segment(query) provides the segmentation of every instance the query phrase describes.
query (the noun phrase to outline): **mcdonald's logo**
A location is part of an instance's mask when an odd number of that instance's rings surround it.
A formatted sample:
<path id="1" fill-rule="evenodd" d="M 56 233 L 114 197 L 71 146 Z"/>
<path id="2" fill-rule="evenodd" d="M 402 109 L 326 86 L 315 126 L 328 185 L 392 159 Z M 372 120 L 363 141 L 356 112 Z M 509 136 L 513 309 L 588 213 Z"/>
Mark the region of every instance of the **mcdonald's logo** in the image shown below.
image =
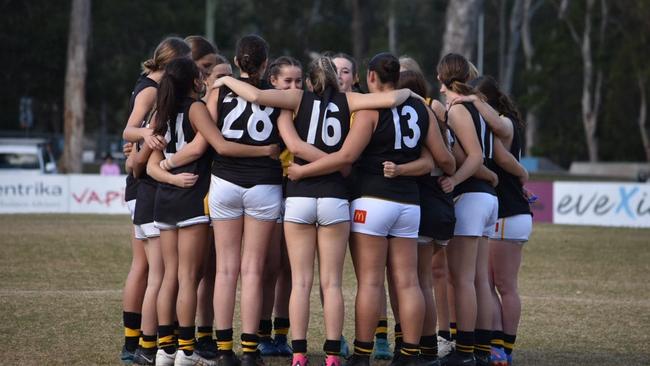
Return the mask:
<path id="1" fill-rule="evenodd" d="M 365 224 L 367 213 L 367 211 L 363 210 L 355 210 L 353 220 L 356 224 L 357 223 Z"/>

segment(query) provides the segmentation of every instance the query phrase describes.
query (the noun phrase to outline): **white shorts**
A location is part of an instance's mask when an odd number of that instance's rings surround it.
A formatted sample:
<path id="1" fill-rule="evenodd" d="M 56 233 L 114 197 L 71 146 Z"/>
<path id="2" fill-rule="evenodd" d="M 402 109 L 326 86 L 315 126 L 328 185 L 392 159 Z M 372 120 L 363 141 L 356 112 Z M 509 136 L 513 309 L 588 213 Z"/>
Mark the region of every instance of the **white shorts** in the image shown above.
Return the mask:
<path id="1" fill-rule="evenodd" d="M 138 225 L 134 225 L 135 229 L 135 237 L 140 240 L 145 240 L 149 238 L 158 237 L 160 236 L 160 230 L 156 226 L 154 222 Z"/>
<path id="2" fill-rule="evenodd" d="M 136 201 L 135 199 L 131 200 L 126 202 L 126 203 L 130 213 L 131 220 L 133 221 L 134 218 Z"/>
<path id="3" fill-rule="evenodd" d="M 199 224 L 208 224 L 210 221 L 209 217 L 207 215 L 203 216 L 200 216 L 184 220 L 177 223 L 164 223 L 156 221 L 154 223 L 156 228 L 160 230 L 175 230 L 175 229 L 187 227 Z"/>
<path id="4" fill-rule="evenodd" d="M 280 210 L 280 214 L 277 220 L 276 221 L 277 224 L 282 224 L 284 220 L 286 205 L 284 200 L 282 200 Z"/>
<path id="5" fill-rule="evenodd" d="M 284 220 L 288 222 L 303 224 L 317 224 L 323 226 L 335 224 L 347 221 L 350 221 L 350 205 L 348 200 L 337 198 L 322 198 L 300 197 L 288 197 L 285 201 L 286 206 Z"/>
<path id="6" fill-rule="evenodd" d="M 454 236 L 482 236 L 489 237 L 492 233 L 498 217 L 498 201 L 497 197 L 488 193 L 480 192 L 470 192 L 462 194 L 454 199 L 455 203 L 454 209 L 455 209 L 456 222 L 454 232 Z"/>
<path id="7" fill-rule="evenodd" d="M 530 235 L 532 231 L 532 216 L 529 214 L 521 214 L 503 218 L 499 218 L 496 223 L 490 235 L 490 239 L 524 242 L 528 241 Z"/>
<path id="8" fill-rule="evenodd" d="M 239 218 L 245 214 L 255 219 L 265 221 L 276 221 L 280 216 L 282 201 L 282 190 L 281 185 L 257 185 L 250 188 L 245 188 L 229 182 L 225 180 L 212 175 L 209 196 L 210 217 L 214 220 L 226 220 Z"/>
<path id="9" fill-rule="evenodd" d="M 353 232 L 385 237 L 390 236 L 404 238 L 418 238 L 418 233 L 420 218 L 420 209 L 419 205 L 401 203 L 387 200 L 367 197 L 362 197 L 352 201 L 350 207 L 350 216 L 352 217 L 351 230 Z"/>

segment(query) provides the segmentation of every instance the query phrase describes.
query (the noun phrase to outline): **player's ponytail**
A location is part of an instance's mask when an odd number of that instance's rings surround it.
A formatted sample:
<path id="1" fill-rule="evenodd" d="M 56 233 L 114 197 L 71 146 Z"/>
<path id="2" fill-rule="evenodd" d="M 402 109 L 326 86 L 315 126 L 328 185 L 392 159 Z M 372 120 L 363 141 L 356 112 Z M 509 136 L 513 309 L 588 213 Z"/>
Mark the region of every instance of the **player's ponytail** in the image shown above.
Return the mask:
<path id="1" fill-rule="evenodd" d="M 323 99 L 323 101 L 328 102 L 334 92 L 338 91 L 338 79 L 335 65 L 329 57 L 321 56 L 311 61 L 308 72 L 308 78 L 313 92 Z"/>
<path id="2" fill-rule="evenodd" d="M 525 124 L 521 117 L 520 113 L 511 99 L 500 90 L 498 83 L 492 76 L 487 75 L 479 77 L 471 82 L 470 83 L 474 88 L 476 92 L 482 94 L 486 99 L 487 103 L 491 105 L 498 113 L 506 116 L 512 119 L 514 123 L 517 123 L 521 130 L 525 128 Z"/>
<path id="3" fill-rule="evenodd" d="M 437 66 L 437 72 L 440 80 L 449 90 L 461 95 L 467 95 L 476 94 L 473 88 L 467 84 L 470 79 L 471 73 L 471 69 L 469 61 L 463 56 L 458 54 L 450 53 L 442 58 Z"/>
<path id="4" fill-rule="evenodd" d="M 376 73 L 379 79 L 382 84 L 388 84 L 394 87 L 398 84 L 400 76 L 400 64 L 398 58 L 391 54 L 386 52 L 375 55 L 369 62 L 368 65 L 368 70 Z"/>
<path id="5" fill-rule="evenodd" d="M 198 69 L 194 61 L 188 58 L 177 58 L 168 63 L 165 69 L 165 72 L 159 84 L 157 96 L 155 125 L 154 134 L 162 136 L 166 134 L 168 127 L 168 121 L 175 119 L 180 104 L 185 97 L 189 96 L 192 91 L 196 91 L 196 82 L 200 77 Z"/>
<path id="6" fill-rule="evenodd" d="M 155 50 L 152 58 L 143 62 L 142 67 L 144 73 L 148 74 L 155 71 L 164 70 L 168 63 L 175 58 L 185 56 L 190 54 L 191 50 L 188 44 L 183 39 L 176 37 L 169 37 L 160 42 L 160 43 Z"/>
<path id="7" fill-rule="evenodd" d="M 264 73 L 265 64 L 268 57 L 269 45 L 264 39 L 256 35 L 247 35 L 238 40 L 236 47 L 236 62 L 241 71 L 247 73 L 252 85 L 259 86 Z"/>

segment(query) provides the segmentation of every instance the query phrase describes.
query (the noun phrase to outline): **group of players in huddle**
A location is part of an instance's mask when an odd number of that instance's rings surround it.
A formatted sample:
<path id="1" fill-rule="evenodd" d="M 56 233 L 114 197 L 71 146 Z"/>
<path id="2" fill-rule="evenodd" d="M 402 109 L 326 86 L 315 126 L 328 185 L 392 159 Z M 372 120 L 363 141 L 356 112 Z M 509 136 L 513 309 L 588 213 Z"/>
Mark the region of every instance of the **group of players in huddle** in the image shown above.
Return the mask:
<path id="1" fill-rule="evenodd" d="M 520 163 L 523 127 L 519 113 L 491 76 L 480 76 L 469 61 L 459 54 L 445 54 L 436 67 L 444 104 L 428 97 L 427 83 L 416 61 L 381 52 L 370 59 L 367 66 L 368 93 L 359 93 L 357 61 L 345 54 L 326 54 L 312 60 L 305 73 L 298 61 L 285 55 L 268 63 L 269 44 L 255 34 L 238 40 L 234 62 L 240 77 L 233 77 L 232 66 L 208 40 L 198 36 L 165 38 L 146 62 L 131 96 L 125 133 L 128 175 L 125 196 L 133 217 L 133 260 L 124 289 L 123 312 L 125 339 L 121 360 L 140 365 L 179 365 L 261 366 L 265 355 L 292 355 L 291 366 L 308 366 L 307 339 L 311 292 L 316 258 L 323 311 L 325 365 L 369 365 L 370 357 L 393 360 L 391 365 L 509 365 L 521 309 L 516 283 L 522 252 L 533 225 L 524 183 L 529 176 Z M 348 247 L 356 273 L 355 334 L 352 355 L 342 334 L 344 322 L 343 269 Z M 240 277 L 241 357 L 233 353 L 233 323 L 238 281 Z M 395 323 L 395 346 L 391 352 L 387 339 L 386 280 Z"/>

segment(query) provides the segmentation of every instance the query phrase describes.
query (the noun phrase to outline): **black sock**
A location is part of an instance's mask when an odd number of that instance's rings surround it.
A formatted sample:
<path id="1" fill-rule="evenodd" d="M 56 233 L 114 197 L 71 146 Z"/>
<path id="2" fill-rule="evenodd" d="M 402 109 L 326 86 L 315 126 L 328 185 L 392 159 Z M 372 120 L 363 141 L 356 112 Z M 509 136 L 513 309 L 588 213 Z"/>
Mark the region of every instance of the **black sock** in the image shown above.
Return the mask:
<path id="1" fill-rule="evenodd" d="M 466 332 L 458 330 L 456 336 L 456 352 L 464 356 L 468 356 L 474 353 L 475 336 L 474 332 Z"/>
<path id="2" fill-rule="evenodd" d="M 355 339 L 354 344 L 354 355 L 366 357 L 370 356 L 374 347 L 374 342 L 365 342 L 359 341 Z"/>
<path id="3" fill-rule="evenodd" d="M 455 322 L 451 322 L 449 328 L 452 340 L 454 340 L 456 339 L 457 331 L 457 323 Z"/>
<path id="4" fill-rule="evenodd" d="M 143 334 L 140 340 L 140 347 L 144 350 L 150 351 L 156 349 L 156 345 L 157 337 L 154 333 L 154 335 L 149 335 Z"/>
<path id="5" fill-rule="evenodd" d="M 340 352 L 341 344 L 340 338 L 336 340 L 326 340 L 324 344 L 323 349 L 327 356 L 339 356 Z"/>
<path id="6" fill-rule="evenodd" d="M 197 342 L 210 342 L 214 339 L 212 339 L 212 334 L 213 330 L 212 326 L 200 326 L 198 327 L 197 328 L 197 335 L 196 333 Z"/>
<path id="7" fill-rule="evenodd" d="M 493 331 L 492 336 L 491 342 L 491 346 L 494 347 L 503 349 L 504 347 L 504 333 L 501 331 Z"/>
<path id="8" fill-rule="evenodd" d="M 183 351 L 188 356 L 192 354 L 194 350 L 195 344 L 195 325 L 190 325 L 192 326 L 180 327 L 178 329 L 179 334 L 178 337 L 178 345 L 179 345 L 178 349 Z"/>
<path id="9" fill-rule="evenodd" d="M 428 335 L 420 337 L 420 352 L 422 356 L 437 357 L 438 354 L 437 339 L 435 335 Z"/>
<path id="10" fill-rule="evenodd" d="M 491 351 L 491 347 L 490 343 L 492 338 L 492 331 L 484 329 L 475 329 L 475 343 L 474 354 L 484 356 L 489 356 Z"/>
<path id="11" fill-rule="evenodd" d="M 307 341 L 304 339 L 296 339 L 291 342 L 294 355 L 295 354 L 306 354 L 307 352 Z"/>
<path id="12" fill-rule="evenodd" d="M 158 338 L 159 348 L 164 350 L 166 353 L 171 354 L 176 351 L 176 338 L 174 335 L 174 325 L 158 325 Z"/>
<path id="13" fill-rule="evenodd" d="M 394 327 L 395 346 L 395 350 L 394 348 L 395 353 L 401 348 L 402 344 L 403 335 L 401 325 L 400 323 L 396 323 Z"/>
<path id="14" fill-rule="evenodd" d="M 269 341 L 271 338 L 271 334 L 273 325 L 271 320 L 269 319 L 261 319 L 259 323 L 259 325 L 257 333 L 259 337 L 260 341 Z"/>
<path id="15" fill-rule="evenodd" d="M 274 335 L 276 342 L 286 342 L 287 338 L 288 330 L 289 332 L 290 322 L 288 318 L 275 317 L 273 324 L 274 331 Z"/>
<path id="16" fill-rule="evenodd" d="M 419 354 L 419 345 L 405 342 L 402 342 L 402 345 L 400 349 L 400 353 L 402 357 L 417 357 Z"/>
<path id="17" fill-rule="evenodd" d="M 375 333 L 375 337 L 379 339 L 387 339 L 387 335 L 388 329 L 387 330 L 388 324 L 387 318 L 380 318 L 380 319 L 376 328 Z"/>
<path id="18" fill-rule="evenodd" d="M 507 355 L 511 355 L 514 348 L 515 343 L 516 339 L 516 335 L 504 334 L 504 350 Z"/>
<path id="19" fill-rule="evenodd" d="M 241 345 L 242 351 L 245 355 L 246 354 L 256 353 L 259 341 L 259 338 L 257 334 L 243 333 L 241 335 Z"/>
<path id="20" fill-rule="evenodd" d="M 438 331 L 438 336 L 439 336 L 447 340 L 447 341 L 451 341 L 452 340 L 450 331 L 446 330 L 448 331 Z"/>
<path id="21" fill-rule="evenodd" d="M 124 335 L 125 339 L 124 344 L 125 348 L 130 352 L 135 352 L 138 345 L 139 339 L 141 335 L 140 326 L 141 328 L 141 314 L 132 312 L 123 312 Z"/>
<path id="22" fill-rule="evenodd" d="M 215 336 L 217 341 L 218 354 L 222 355 L 225 354 L 232 354 L 233 344 L 233 331 L 232 327 L 227 329 L 220 329 L 222 330 L 217 329 L 215 332 Z"/>

